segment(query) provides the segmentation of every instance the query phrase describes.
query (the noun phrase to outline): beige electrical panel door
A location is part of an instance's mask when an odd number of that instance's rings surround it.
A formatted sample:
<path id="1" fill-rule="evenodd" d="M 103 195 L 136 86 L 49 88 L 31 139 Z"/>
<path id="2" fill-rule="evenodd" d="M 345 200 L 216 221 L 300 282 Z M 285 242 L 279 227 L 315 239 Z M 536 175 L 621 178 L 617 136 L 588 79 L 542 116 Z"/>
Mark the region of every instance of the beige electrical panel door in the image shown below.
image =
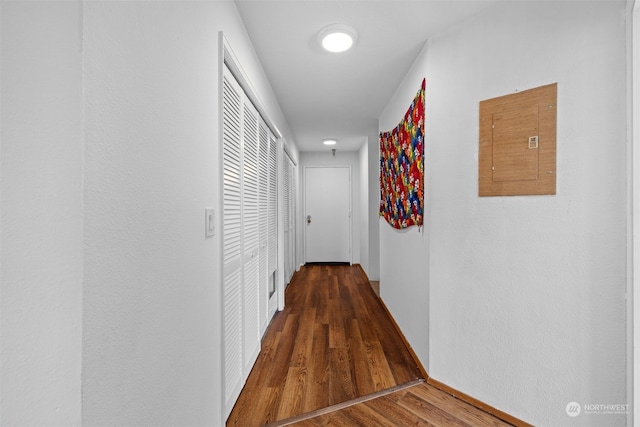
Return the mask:
<path id="1" fill-rule="evenodd" d="M 556 194 L 556 113 L 557 83 L 480 102 L 479 180 L 479 196 L 543 195 Z"/>

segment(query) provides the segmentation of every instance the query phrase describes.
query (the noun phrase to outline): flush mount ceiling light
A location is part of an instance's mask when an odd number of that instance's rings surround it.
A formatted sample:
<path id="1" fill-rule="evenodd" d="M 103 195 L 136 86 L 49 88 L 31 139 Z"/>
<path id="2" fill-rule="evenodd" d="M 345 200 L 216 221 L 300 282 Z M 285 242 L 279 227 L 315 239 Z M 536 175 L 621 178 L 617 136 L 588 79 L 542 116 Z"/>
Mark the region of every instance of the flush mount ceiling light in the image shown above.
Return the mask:
<path id="1" fill-rule="evenodd" d="M 318 40 L 319 42 L 325 50 L 336 53 L 345 51 L 352 47 L 352 45 L 357 41 L 357 33 L 353 28 L 345 24 L 331 24 L 321 29 L 318 34 Z"/>
<path id="2" fill-rule="evenodd" d="M 337 144 L 337 140 L 335 139 L 324 139 L 323 142 L 324 145 L 335 145 Z"/>

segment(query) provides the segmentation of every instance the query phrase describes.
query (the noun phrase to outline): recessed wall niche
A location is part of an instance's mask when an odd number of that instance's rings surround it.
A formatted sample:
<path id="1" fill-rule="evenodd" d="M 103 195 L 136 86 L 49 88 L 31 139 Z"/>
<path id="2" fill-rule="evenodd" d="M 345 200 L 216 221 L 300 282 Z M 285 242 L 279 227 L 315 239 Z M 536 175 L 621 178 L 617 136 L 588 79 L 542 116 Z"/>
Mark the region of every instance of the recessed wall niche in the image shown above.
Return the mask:
<path id="1" fill-rule="evenodd" d="M 552 195 L 556 194 L 556 138 L 557 82 L 549 85 L 482 101 L 479 107 L 479 196 Z"/>

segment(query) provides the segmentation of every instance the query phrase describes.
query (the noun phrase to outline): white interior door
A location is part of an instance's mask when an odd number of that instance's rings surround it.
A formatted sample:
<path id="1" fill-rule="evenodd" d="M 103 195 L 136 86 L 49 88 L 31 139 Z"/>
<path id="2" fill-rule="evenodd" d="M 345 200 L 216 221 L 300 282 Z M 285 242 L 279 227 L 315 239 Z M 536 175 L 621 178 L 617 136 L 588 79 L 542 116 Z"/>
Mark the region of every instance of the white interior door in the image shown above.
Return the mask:
<path id="1" fill-rule="evenodd" d="M 349 166 L 343 167 L 305 167 L 305 261 L 310 262 L 351 262 L 351 172 Z"/>

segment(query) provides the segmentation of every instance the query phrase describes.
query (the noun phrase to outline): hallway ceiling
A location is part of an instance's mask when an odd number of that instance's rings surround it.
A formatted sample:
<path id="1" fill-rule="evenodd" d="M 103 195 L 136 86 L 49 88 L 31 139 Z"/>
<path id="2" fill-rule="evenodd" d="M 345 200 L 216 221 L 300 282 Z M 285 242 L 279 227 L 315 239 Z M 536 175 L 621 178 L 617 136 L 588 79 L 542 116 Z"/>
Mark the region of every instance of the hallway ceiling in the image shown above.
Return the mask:
<path id="1" fill-rule="evenodd" d="M 351 151 L 359 149 L 368 134 L 377 134 L 377 120 L 428 38 L 477 13 L 496 0 L 235 0 L 252 42 L 292 130 L 299 151 L 330 151 L 332 147 L 340 151 Z M 333 54 L 323 51 L 316 40 L 318 30 L 331 23 L 343 23 L 354 27 L 358 33 L 358 40 L 353 48 L 343 53 Z M 323 147 L 322 138 L 339 138 L 338 146 Z"/>

